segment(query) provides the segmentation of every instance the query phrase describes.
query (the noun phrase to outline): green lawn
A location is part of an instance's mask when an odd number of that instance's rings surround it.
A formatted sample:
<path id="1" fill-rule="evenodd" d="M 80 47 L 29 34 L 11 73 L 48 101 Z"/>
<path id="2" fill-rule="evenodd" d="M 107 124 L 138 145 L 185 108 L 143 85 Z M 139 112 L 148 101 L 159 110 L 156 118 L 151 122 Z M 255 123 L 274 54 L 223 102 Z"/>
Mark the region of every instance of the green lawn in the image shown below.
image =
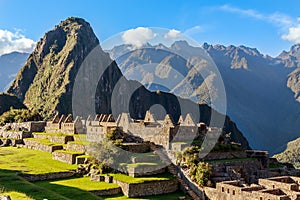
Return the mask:
<path id="1" fill-rule="evenodd" d="M 6 147 L 0 147 L 0 169 L 15 171 L 21 172 L 27 174 L 42 174 L 56 172 L 64 172 L 77 169 L 77 165 L 72 165 L 58 161 L 52 160 L 52 156 L 50 153 L 34 150 L 24 148 Z"/>
<path id="2" fill-rule="evenodd" d="M 159 195 L 146 197 L 134 198 L 129 198 L 125 196 L 121 195 L 116 195 L 108 197 L 109 196 L 103 197 L 103 199 L 108 200 L 178 200 L 180 196 L 181 197 L 186 197 L 186 200 L 190 199 L 190 200 L 192 199 L 187 197 L 181 192 L 174 192 L 176 193 L 172 193 L 164 195 Z"/>
<path id="3" fill-rule="evenodd" d="M 63 145 L 59 143 L 54 143 L 49 140 L 50 139 L 42 138 L 26 138 L 25 141 L 28 140 L 28 141 L 32 140 L 30 141 L 35 141 L 41 144 L 43 144 L 49 146 L 59 146 Z"/>
<path id="4" fill-rule="evenodd" d="M 14 191 L 10 191 L 12 192 L 8 192 L 0 193 L 0 195 L 8 195 L 10 196 L 12 200 L 35 200 L 33 199 L 26 195 L 26 194 Z"/>
<path id="5" fill-rule="evenodd" d="M 52 200 L 130 200 L 157 200 L 161 199 L 168 200 L 172 200 L 179 199 L 180 196 L 184 196 L 184 194 L 180 192 L 170 194 L 138 198 L 128 198 L 122 194 L 118 195 L 102 197 L 98 197 L 87 191 L 96 190 L 101 190 L 118 187 L 116 184 L 100 182 L 93 182 L 89 180 L 89 177 L 73 177 L 65 179 L 44 181 L 30 182 L 27 181 L 21 177 L 15 172 L 20 172 L 30 174 L 41 174 L 55 172 L 62 172 L 76 169 L 76 165 L 72 165 L 53 160 L 50 153 L 33 150 L 29 149 L 12 147 L 0 147 L 0 196 L 6 194 L 10 195 L 13 200 L 41 200 L 45 199 Z M 113 174 L 114 178 L 125 182 L 134 183 L 139 183 L 148 181 L 163 180 L 168 180 L 173 177 L 169 174 L 165 174 L 149 177 L 135 178 L 121 174 Z"/>
<path id="6" fill-rule="evenodd" d="M 90 181 L 90 177 L 80 177 L 78 178 L 70 178 L 61 180 L 47 181 L 43 181 L 35 182 L 35 184 L 41 186 L 49 188 L 49 187 L 53 186 L 53 188 L 61 186 L 64 186 L 71 187 L 86 191 L 100 190 L 104 190 L 116 188 L 120 187 L 116 184 L 103 182 Z"/>
<path id="7" fill-rule="evenodd" d="M 118 180 L 127 183 L 142 183 L 152 181 L 156 181 L 169 180 L 175 178 L 170 174 L 164 173 L 166 174 L 162 174 L 146 177 L 134 177 L 136 178 L 123 174 L 109 174 L 114 177 L 115 180 Z"/>

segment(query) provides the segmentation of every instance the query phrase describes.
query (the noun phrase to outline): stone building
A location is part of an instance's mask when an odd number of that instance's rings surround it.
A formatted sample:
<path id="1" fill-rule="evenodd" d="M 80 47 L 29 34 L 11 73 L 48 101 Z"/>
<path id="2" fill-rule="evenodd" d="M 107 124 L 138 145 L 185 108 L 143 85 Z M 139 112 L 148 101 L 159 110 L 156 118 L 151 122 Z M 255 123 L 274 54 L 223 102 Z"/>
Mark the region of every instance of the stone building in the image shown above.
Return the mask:
<path id="1" fill-rule="evenodd" d="M 255 199 L 262 200 L 300 200 L 300 193 L 299 188 L 300 178 L 291 176 L 285 176 L 281 177 L 276 177 L 265 179 L 259 179 L 258 184 L 254 184 L 248 185 L 241 181 L 236 180 L 230 181 L 218 182 L 215 187 L 217 188 L 205 187 L 205 193 L 207 197 L 211 200 L 233 200 L 231 199 L 240 200 L 251 200 Z"/>
<path id="2" fill-rule="evenodd" d="M 108 132 L 114 130 L 117 126 L 117 125 L 114 118 L 112 114 L 102 114 L 98 115 L 95 115 L 97 116 L 93 119 L 92 120 L 92 116 L 88 116 L 87 120 L 85 121 L 86 137 L 87 141 L 92 142 L 99 142 L 103 140 Z"/>
<path id="3" fill-rule="evenodd" d="M 136 120 L 131 118 L 128 113 L 122 113 L 118 118 L 116 124 L 120 128 L 125 132 L 142 138 L 146 141 L 154 142 L 156 144 L 161 145 L 167 149 L 172 149 L 180 151 L 187 145 L 195 139 L 205 135 L 207 131 L 207 127 L 202 123 L 195 123 L 191 115 L 188 113 L 184 119 L 181 115 L 179 120 L 176 124 L 167 113 L 164 120 L 157 120 L 155 116 L 148 111 L 147 110 L 144 120 Z"/>
<path id="4" fill-rule="evenodd" d="M 65 116 L 66 115 L 62 115 L 59 117 L 58 113 L 53 119 L 52 121 L 48 122 L 47 123 L 45 129 L 46 132 L 51 133 L 57 133 L 59 132 L 67 134 L 77 134 L 84 133 L 84 129 L 81 118 L 77 116 L 74 121 L 71 115 Z"/>

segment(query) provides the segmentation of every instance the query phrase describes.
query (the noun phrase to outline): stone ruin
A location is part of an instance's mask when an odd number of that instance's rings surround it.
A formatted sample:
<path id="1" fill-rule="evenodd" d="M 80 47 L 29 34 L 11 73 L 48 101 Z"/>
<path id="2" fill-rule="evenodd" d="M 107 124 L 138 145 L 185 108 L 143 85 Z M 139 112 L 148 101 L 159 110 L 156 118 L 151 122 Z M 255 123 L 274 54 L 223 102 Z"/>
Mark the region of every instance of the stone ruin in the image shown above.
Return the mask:
<path id="1" fill-rule="evenodd" d="M 299 188 L 300 178 L 292 176 L 283 176 L 281 177 L 276 177 L 264 179 L 259 179 L 257 184 L 252 184 L 250 185 L 246 184 L 242 181 L 237 180 L 231 181 L 218 182 L 215 188 L 204 187 L 205 193 L 207 197 L 211 200 L 233 200 L 231 199 L 240 200 L 251 200 L 255 199 L 262 200 L 300 200 L 300 192 Z"/>
<path id="2" fill-rule="evenodd" d="M 47 122 L 45 129 L 46 132 L 51 133 L 56 132 L 61 132 L 67 134 L 77 134 L 82 133 L 84 132 L 83 127 L 84 129 L 81 118 L 77 116 L 74 121 L 71 115 L 66 116 L 64 115 L 59 116 L 57 113 L 51 122 Z"/>
<path id="3" fill-rule="evenodd" d="M 173 149 L 174 150 L 181 151 L 185 146 L 181 144 L 187 144 L 196 139 L 200 137 L 204 137 L 208 130 L 208 129 L 204 123 L 195 123 L 191 115 L 189 114 L 186 115 L 185 120 L 181 115 L 177 123 L 174 122 L 168 114 L 165 116 L 164 120 L 157 120 L 155 116 L 148 111 L 147 110 L 144 120 L 136 120 L 131 118 L 128 113 L 122 113 L 118 118 L 116 122 L 117 126 L 125 132 L 142 138 L 146 141 L 154 142 L 155 144 L 163 146 L 167 150 Z"/>

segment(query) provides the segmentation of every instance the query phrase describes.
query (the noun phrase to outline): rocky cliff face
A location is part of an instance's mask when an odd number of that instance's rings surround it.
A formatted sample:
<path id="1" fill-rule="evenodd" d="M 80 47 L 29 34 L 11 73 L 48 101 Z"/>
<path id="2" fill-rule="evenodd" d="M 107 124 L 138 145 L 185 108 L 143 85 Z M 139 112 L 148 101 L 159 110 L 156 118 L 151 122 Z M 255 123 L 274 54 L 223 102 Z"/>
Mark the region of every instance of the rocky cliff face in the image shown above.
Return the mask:
<path id="1" fill-rule="evenodd" d="M 276 58 L 287 67 L 292 69 L 293 70 L 288 76 L 287 86 L 294 92 L 294 96 L 299 103 L 300 101 L 299 95 L 300 93 L 300 44 L 295 44 L 297 45 L 293 45 L 288 52 L 284 51 Z"/>
<path id="2" fill-rule="evenodd" d="M 97 39 L 88 23 L 82 19 L 76 18 L 70 18 L 65 21 L 61 22 L 55 29 L 47 33 L 37 44 L 36 48 L 16 77 L 13 84 L 9 89 L 10 92 L 18 96 L 30 108 L 37 108 L 41 111 L 44 118 L 49 118 L 57 111 L 62 114 L 70 114 L 85 116 L 94 112 L 99 113 L 112 113 L 116 116 L 122 112 L 130 112 L 131 117 L 139 119 L 144 117 L 146 110 L 148 110 L 154 105 L 158 104 L 164 107 L 166 112 L 170 114 L 176 122 L 181 114 L 184 115 L 189 112 L 195 112 L 194 116 L 200 113 L 199 117 L 195 119 L 197 122 L 202 121 L 211 125 L 210 118 L 211 112 L 215 113 L 219 120 L 223 115 L 214 111 L 206 105 L 202 105 L 196 104 L 189 100 L 178 98 L 174 95 L 163 92 L 151 92 L 139 83 L 135 81 L 129 81 L 123 76 L 116 63 L 101 48 Z M 224 129 L 226 133 L 232 132 L 232 141 L 241 143 L 245 148 L 249 148 L 248 142 L 229 117 L 225 116 L 225 124 Z M 188 109 L 183 112 L 179 109 L 181 105 L 185 105 Z"/>

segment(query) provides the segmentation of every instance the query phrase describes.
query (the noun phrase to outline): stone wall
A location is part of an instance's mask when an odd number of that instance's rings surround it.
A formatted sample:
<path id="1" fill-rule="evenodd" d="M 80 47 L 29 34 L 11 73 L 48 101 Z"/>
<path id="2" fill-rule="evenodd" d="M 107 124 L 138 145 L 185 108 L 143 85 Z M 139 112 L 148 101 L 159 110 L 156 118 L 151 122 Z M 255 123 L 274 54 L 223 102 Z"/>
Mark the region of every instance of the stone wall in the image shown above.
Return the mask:
<path id="1" fill-rule="evenodd" d="M 23 140 L 21 139 L 13 139 L 5 138 L 1 138 L 0 141 L 0 145 L 3 146 L 12 146 L 23 145 Z"/>
<path id="2" fill-rule="evenodd" d="M 23 146 L 26 148 L 42 151 L 51 153 L 57 150 L 59 150 L 63 149 L 63 146 L 61 145 L 50 145 L 39 143 L 38 141 L 29 139 L 25 139 L 23 140 L 25 145 Z"/>
<path id="3" fill-rule="evenodd" d="M 37 174 L 33 175 L 29 174 L 23 174 L 22 177 L 26 179 L 26 180 L 31 182 L 35 181 L 50 180 L 57 179 L 61 179 L 71 177 L 75 175 L 75 172 L 71 171 L 69 172 L 61 172 L 45 174 Z"/>
<path id="4" fill-rule="evenodd" d="M 0 136 L 4 138 L 17 139 L 30 138 L 32 136 L 30 132 L 26 131 L 15 131 L 11 130 L 13 131 L 2 131 L 0 134 Z"/>
<path id="5" fill-rule="evenodd" d="M 73 153 L 62 151 L 55 151 L 52 153 L 52 157 L 55 161 L 56 160 L 67 163 L 71 164 L 75 164 L 76 162 L 76 157 L 80 155 L 83 155 L 83 153 Z"/>
<path id="6" fill-rule="evenodd" d="M 216 160 L 227 159 L 242 158 L 246 158 L 247 156 L 245 152 L 243 151 L 233 151 L 231 152 L 211 152 L 204 157 L 204 160 L 208 161 L 209 160 Z"/>
<path id="7" fill-rule="evenodd" d="M 135 153 L 145 153 L 150 151 L 150 149 L 149 144 L 145 143 L 122 143 L 122 149 L 123 149 L 130 152 Z"/>
<path id="8" fill-rule="evenodd" d="M 257 172 L 261 167 L 261 163 L 258 161 L 254 159 L 255 160 L 231 160 L 219 162 L 209 162 L 212 166 L 213 169 L 213 173 L 211 178 L 213 182 L 217 182 L 227 180 L 232 180 L 241 178 L 241 174 L 242 175 L 246 182 L 251 183 L 257 182 Z"/>
<path id="9" fill-rule="evenodd" d="M 161 174 L 165 172 L 166 171 L 166 167 L 162 166 L 147 166 L 133 167 L 127 166 L 127 172 L 129 176 L 136 177 L 146 176 L 150 175 Z"/>
<path id="10" fill-rule="evenodd" d="M 69 142 L 67 143 L 67 147 L 66 149 L 70 151 L 81 152 L 86 152 L 86 148 L 85 145 L 76 143 Z"/>
<path id="11" fill-rule="evenodd" d="M 88 191 L 90 192 L 97 196 L 108 196 L 115 195 L 123 192 L 122 191 L 122 190 L 119 186 L 118 188 L 114 188 L 110 189 L 102 190 Z"/>
<path id="12" fill-rule="evenodd" d="M 88 125 L 86 128 L 86 137 L 87 141 L 92 142 L 101 142 L 105 137 L 106 133 L 104 131 L 104 127 Z"/>
<path id="13" fill-rule="evenodd" d="M 259 179 L 258 181 L 259 185 L 263 185 L 268 189 L 280 188 L 280 189 L 284 190 L 299 191 L 299 187 L 297 183 L 293 182 L 290 182 L 286 180 L 283 179 L 285 178 L 281 178 L 275 177 L 277 178 L 263 179 Z M 282 182 L 280 182 L 279 179 L 282 179 Z M 288 178 L 290 177 L 285 177 Z M 278 181 L 276 181 L 277 179 Z"/>
<path id="14" fill-rule="evenodd" d="M 73 141 L 73 139 L 74 141 L 73 136 L 61 135 L 53 135 L 53 136 L 49 134 L 47 138 L 49 138 L 50 141 L 54 143 L 57 143 L 66 144 L 70 141 Z"/>
<path id="15" fill-rule="evenodd" d="M 255 199 L 262 200 L 291 200 L 290 198 L 279 190 L 277 189 L 272 190 L 268 190 L 264 189 L 262 186 L 255 185 L 257 186 L 250 186 L 236 185 L 229 183 L 229 184 L 225 182 L 223 183 L 218 183 L 216 187 L 217 188 L 204 187 L 205 193 L 208 199 L 213 200 L 233 200 L 231 199 L 238 200 L 251 200 Z"/>
<path id="16" fill-rule="evenodd" d="M 131 160 L 133 163 L 146 162 L 155 162 L 160 161 L 159 155 L 158 157 L 156 154 L 150 155 L 148 154 L 144 155 L 142 154 L 137 157 L 134 157 L 134 155 L 131 159 Z"/>
<path id="17" fill-rule="evenodd" d="M 116 183 L 120 186 L 121 186 L 123 194 L 127 196 L 128 197 L 134 197 L 149 196 L 154 195 L 165 194 L 174 192 L 178 190 L 178 182 L 175 178 L 171 180 L 159 181 L 148 182 L 136 184 L 132 184 L 126 183 L 116 180 L 114 180 L 114 183 Z"/>
<path id="18" fill-rule="evenodd" d="M 27 131 L 32 133 L 33 132 L 43 132 L 45 130 L 46 122 L 42 121 L 32 121 L 30 122 L 26 122 L 16 123 L 18 122 L 12 123 L 7 123 L 6 126 L 10 126 L 12 130 L 22 131 L 21 130 Z"/>

